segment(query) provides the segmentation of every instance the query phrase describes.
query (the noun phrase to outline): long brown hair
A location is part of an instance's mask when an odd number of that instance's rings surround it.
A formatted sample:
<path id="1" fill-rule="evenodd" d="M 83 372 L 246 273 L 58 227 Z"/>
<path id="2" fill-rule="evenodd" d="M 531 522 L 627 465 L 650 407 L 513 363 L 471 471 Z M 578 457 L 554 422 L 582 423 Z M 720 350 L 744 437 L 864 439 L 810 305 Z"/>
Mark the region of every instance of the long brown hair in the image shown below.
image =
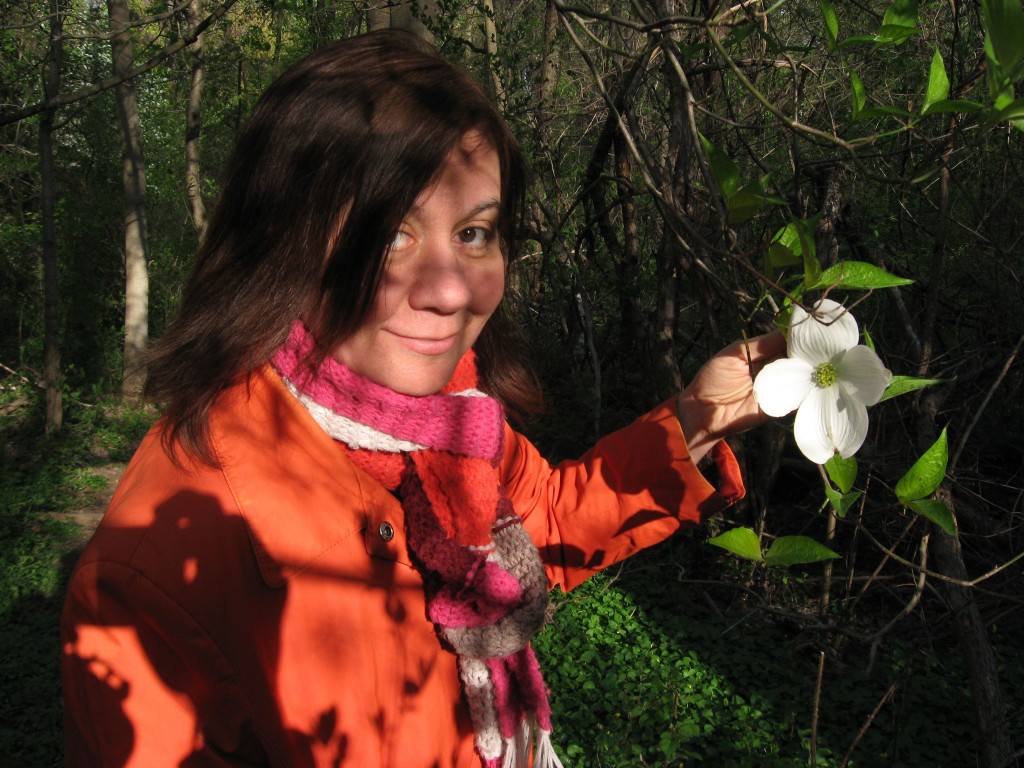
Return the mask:
<path id="1" fill-rule="evenodd" d="M 502 210 L 497 223 L 506 259 L 512 253 L 525 193 L 525 168 L 517 144 L 484 91 L 472 76 L 443 59 L 412 35 L 391 30 L 350 38 L 317 51 L 292 66 L 265 91 L 238 137 L 218 202 L 186 288 L 178 317 L 152 350 L 146 397 L 165 404 L 165 445 L 170 451 L 180 445 L 189 455 L 215 465 L 209 437 L 209 410 L 223 390 L 265 365 L 296 317 L 306 320 L 323 356 L 358 328 L 368 314 L 383 271 L 389 243 L 421 191 L 433 180 L 450 152 L 469 129 L 481 131 L 498 152 L 502 184 Z M 530 399 L 539 394 L 531 376 L 512 358 L 506 337 L 512 329 L 503 307 L 488 323 L 476 345 L 481 362 L 482 386 L 514 410 L 529 410 Z"/>

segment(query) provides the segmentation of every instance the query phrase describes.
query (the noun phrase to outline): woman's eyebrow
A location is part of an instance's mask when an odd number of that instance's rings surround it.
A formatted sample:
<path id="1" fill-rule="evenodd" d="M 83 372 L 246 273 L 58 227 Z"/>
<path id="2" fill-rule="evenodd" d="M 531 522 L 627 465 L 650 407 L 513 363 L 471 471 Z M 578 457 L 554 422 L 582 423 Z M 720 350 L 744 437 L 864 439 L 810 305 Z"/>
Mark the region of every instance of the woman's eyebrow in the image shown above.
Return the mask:
<path id="1" fill-rule="evenodd" d="M 493 198 L 482 202 L 473 207 L 469 212 L 466 218 L 471 218 L 484 212 L 496 208 L 500 209 L 501 205 L 501 200 L 497 198 Z"/>
<path id="2" fill-rule="evenodd" d="M 471 208 L 463 218 L 469 219 L 481 214 L 492 209 L 501 209 L 501 202 L 500 198 L 491 198 L 477 204 Z M 410 213 L 414 214 L 419 212 L 423 206 L 419 204 L 414 204 L 410 209 Z"/>

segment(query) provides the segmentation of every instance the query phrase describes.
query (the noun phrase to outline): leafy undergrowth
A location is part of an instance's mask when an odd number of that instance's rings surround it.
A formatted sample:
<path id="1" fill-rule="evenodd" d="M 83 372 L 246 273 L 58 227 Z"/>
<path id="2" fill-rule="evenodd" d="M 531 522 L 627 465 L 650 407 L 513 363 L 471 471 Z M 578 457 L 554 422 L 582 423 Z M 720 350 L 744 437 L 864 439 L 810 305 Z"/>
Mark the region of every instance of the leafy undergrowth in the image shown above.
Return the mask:
<path id="1" fill-rule="evenodd" d="M 72 408 L 62 431 L 49 439 L 43 438 L 39 403 L 32 403 L 0 417 L 0 600 L 0 750 L 4 764 L 28 768 L 63 764 L 60 704 L 58 624 L 64 586 L 81 540 L 81 528 L 61 515 L 90 502 L 106 481 L 96 473 L 98 467 L 128 459 L 153 419 L 146 409 L 127 409 L 110 404 Z"/>
<path id="2" fill-rule="evenodd" d="M 557 594 L 555 620 L 534 642 L 552 692 L 555 741 L 567 764 L 579 768 L 613 768 L 714 766 L 718 768 L 800 768 L 810 765 L 813 705 L 818 669 L 820 638 L 751 610 L 715 612 L 699 599 L 701 588 L 681 583 L 641 563 L 628 565 L 618 576 L 600 574 L 568 595 Z M 977 738 L 963 660 L 951 641 L 946 649 L 933 643 L 925 650 L 913 638 L 899 637 L 886 644 L 869 667 L 867 648 L 850 643 L 828 651 L 821 689 L 815 755 L 819 768 L 836 768 L 848 754 L 848 767 L 965 768 L 977 765 Z M 1002 662 L 1003 690 L 1018 697 L 1006 702 L 1017 732 L 1021 730 L 1020 694 L 1024 671 L 1019 661 L 1024 645 L 1019 626 L 993 627 L 993 639 Z M 870 725 L 858 741 L 857 734 L 868 720 Z M 873 720 L 870 715 L 884 699 Z"/>

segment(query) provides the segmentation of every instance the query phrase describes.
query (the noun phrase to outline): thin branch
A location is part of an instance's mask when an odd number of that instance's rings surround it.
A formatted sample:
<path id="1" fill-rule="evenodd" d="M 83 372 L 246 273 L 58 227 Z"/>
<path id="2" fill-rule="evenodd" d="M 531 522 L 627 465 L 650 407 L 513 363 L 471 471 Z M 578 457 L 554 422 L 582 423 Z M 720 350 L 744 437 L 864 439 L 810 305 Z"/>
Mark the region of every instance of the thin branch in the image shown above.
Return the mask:
<path id="1" fill-rule="evenodd" d="M 181 38 L 167 46 L 146 62 L 133 68 L 121 76 L 113 76 L 68 93 L 58 95 L 50 99 L 45 99 L 32 105 L 0 114 L 0 126 L 16 122 L 46 111 L 68 105 L 96 95 L 153 70 L 161 63 L 195 42 L 198 37 L 209 27 L 225 15 L 238 0 L 225 0 L 212 13 Z"/>
<path id="2" fill-rule="evenodd" d="M 957 579 L 938 572 L 927 570 L 893 552 L 872 535 L 865 527 L 858 522 L 857 527 L 874 545 L 896 562 L 915 571 L 920 571 L 929 576 L 948 583 L 963 587 L 975 587 L 1024 558 L 1024 550 L 1007 561 L 994 567 L 984 574 L 973 579 L 967 580 Z"/>
<path id="3" fill-rule="evenodd" d="M 970 423 L 963 433 L 959 443 L 948 465 L 947 473 L 952 476 L 954 469 L 970 435 L 988 404 L 1010 369 L 1024 343 L 1024 334 L 1018 340 L 1013 350 L 1005 362 L 999 374 L 988 391 L 982 403 L 976 410 Z"/>
<path id="4" fill-rule="evenodd" d="M 853 752 L 874 721 L 881 709 L 889 700 L 895 692 L 897 687 L 897 683 L 893 682 L 865 721 L 861 728 L 845 753 L 838 768 L 846 768 Z"/>

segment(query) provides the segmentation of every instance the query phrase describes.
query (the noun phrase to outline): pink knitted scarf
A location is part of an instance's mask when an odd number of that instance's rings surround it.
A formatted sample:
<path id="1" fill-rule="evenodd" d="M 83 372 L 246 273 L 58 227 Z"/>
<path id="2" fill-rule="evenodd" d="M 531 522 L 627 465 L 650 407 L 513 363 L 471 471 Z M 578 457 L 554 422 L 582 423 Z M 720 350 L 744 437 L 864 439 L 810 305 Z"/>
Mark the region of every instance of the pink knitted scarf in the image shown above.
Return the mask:
<path id="1" fill-rule="evenodd" d="M 550 709 L 540 669 L 528 641 L 544 624 L 548 583 L 538 552 L 505 494 L 498 472 L 503 449 L 504 422 L 501 404 L 476 389 L 477 375 L 474 353 L 465 355 L 448 385 L 437 395 L 411 398 L 371 382 L 329 356 L 314 371 L 306 364 L 315 342 L 301 322 L 296 322 L 286 343 L 270 361 L 293 392 L 323 428 L 347 449 L 351 459 L 401 498 L 411 557 L 423 576 L 428 615 L 444 645 L 456 653 L 465 698 L 475 730 L 475 746 L 486 768 L 524 768 L 529 764 L 530 740 L 535 740 L 534 768 L 562 768 L 550 744 Z"/>

